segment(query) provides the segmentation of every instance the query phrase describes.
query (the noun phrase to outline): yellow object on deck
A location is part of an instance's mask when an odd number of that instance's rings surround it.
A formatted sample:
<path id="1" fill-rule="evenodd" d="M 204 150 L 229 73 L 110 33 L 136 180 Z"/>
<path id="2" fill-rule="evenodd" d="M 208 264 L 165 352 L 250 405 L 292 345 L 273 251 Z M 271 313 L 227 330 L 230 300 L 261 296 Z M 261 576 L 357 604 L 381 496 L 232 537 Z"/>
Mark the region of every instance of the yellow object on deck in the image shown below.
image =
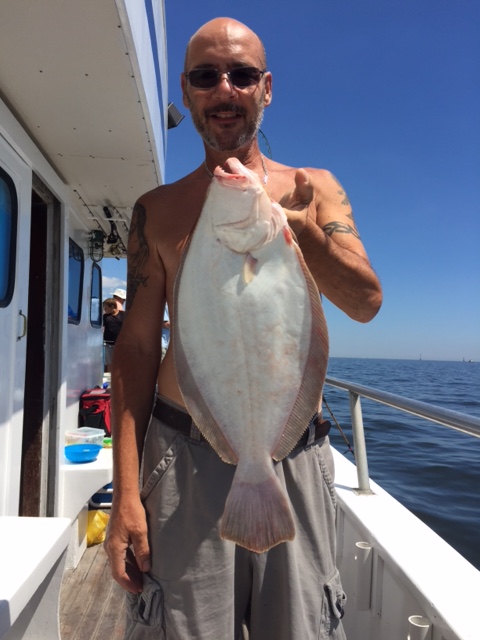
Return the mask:
<path id="1" fill-rule="evenodd" d="M 87 541 L 87 546 L 90 547 L 104 542 L 106 535 L 106 529 L 109 519 L 109 515 L 103 511 L 99 510 L 92 510 L 88 512 Z"/>

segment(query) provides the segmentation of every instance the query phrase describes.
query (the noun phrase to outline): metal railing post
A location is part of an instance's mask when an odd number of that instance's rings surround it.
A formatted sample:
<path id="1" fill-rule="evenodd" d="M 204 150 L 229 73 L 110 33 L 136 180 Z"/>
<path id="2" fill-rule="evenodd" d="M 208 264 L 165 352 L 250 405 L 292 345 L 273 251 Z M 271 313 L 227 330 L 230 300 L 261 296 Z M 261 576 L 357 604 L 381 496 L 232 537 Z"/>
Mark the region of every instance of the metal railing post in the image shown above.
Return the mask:
<path id="1" fill-rule="evenodd" d="M 368 466 L 364 431 L 362 414 L 360 396 L 351 391 L 349 393 L 353 435 L 354 441 L 355 458 L 356 464 L 359 487 L 359 493 L 372 493 L 370 488 Z"/>

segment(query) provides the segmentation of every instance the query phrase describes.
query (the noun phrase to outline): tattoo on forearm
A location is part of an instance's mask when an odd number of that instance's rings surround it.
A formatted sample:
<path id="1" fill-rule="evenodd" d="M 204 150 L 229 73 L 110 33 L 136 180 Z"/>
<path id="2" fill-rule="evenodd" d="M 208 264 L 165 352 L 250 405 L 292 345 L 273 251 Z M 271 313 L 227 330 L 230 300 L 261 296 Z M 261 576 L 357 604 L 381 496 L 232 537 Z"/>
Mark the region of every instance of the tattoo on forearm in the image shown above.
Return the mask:
<path id="1" fill-rule="evenodd" d="M 136 244 L 137 250 L 129 255 L 129 263 L 127 277 L 128 296 L 127 301 L 127 311 L 131 306 L 140 285 L 146 287 L 148 278 L 142 274 L 142 270 L 149 255 L 149 250 L 145 235 L 146 215 L 146 210 L 142 205 L 137 203 L 133 210 L 130 231 L 130 239 Z"/>
<path id="2" fill-rule="evenodd" d="M 360 239 L 360 236 L 357 230 L 352 226 L 348 224 L 338 221 L 332 221 L 321 228 L 328 236 L 332 236 L 335 233 L 352 234 L 356 238 Z"/>

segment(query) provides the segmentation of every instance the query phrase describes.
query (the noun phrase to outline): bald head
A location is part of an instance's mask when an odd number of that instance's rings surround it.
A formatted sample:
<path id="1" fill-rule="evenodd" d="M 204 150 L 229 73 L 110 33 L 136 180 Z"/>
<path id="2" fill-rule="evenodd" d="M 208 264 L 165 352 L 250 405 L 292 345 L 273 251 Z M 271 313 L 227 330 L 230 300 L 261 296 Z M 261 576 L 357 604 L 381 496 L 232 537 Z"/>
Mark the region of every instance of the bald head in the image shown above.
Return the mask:
<path id="1" fill-rule="evenodd" d="M 250 29 L 242 23 L 231 18 L 222 17 L 213 19 L 202 26 L 198 30 L 190 39 L 188 43 L 185 56 L 184 69 L 186 72 L 190 69 L 191 60 L 209 49 L 214 42 L 218 48 L 223 49 L 225 55 L 234 53 L 235 45 L 244 45 L 248 43 L 250 52 L 254 55 L 257 60 L 256 65 L 261 69 L 266 69 L 266 56 L 263 44 L 259 37 Z"/>

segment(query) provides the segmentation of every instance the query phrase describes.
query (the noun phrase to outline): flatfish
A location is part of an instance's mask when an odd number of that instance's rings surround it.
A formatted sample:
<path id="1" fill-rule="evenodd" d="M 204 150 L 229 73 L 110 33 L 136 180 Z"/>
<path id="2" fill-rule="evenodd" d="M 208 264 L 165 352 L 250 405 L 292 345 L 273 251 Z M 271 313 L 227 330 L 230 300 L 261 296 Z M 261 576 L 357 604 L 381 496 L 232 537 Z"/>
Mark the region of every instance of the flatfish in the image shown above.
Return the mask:
<path id="1" fill-rule="evenodd" d="M 227 171 L 217 166 L 199 219 L 182 257 L 175 284 L 173 346 L 178 381 L 186 407 L 200 431 L 224 462 L 237 465 L 220 524 L 220 535 L 254 552 L 263 552 L 280 543 L 295 538 L 295 528 L 288 496 L 273 467 L 293 450 L 319 406 L 328 360 L 328 334 L 318 290 L 290 230 L 282 207 L 271 201 L 258 177 L 234 158 L 226 162 Z"/>

